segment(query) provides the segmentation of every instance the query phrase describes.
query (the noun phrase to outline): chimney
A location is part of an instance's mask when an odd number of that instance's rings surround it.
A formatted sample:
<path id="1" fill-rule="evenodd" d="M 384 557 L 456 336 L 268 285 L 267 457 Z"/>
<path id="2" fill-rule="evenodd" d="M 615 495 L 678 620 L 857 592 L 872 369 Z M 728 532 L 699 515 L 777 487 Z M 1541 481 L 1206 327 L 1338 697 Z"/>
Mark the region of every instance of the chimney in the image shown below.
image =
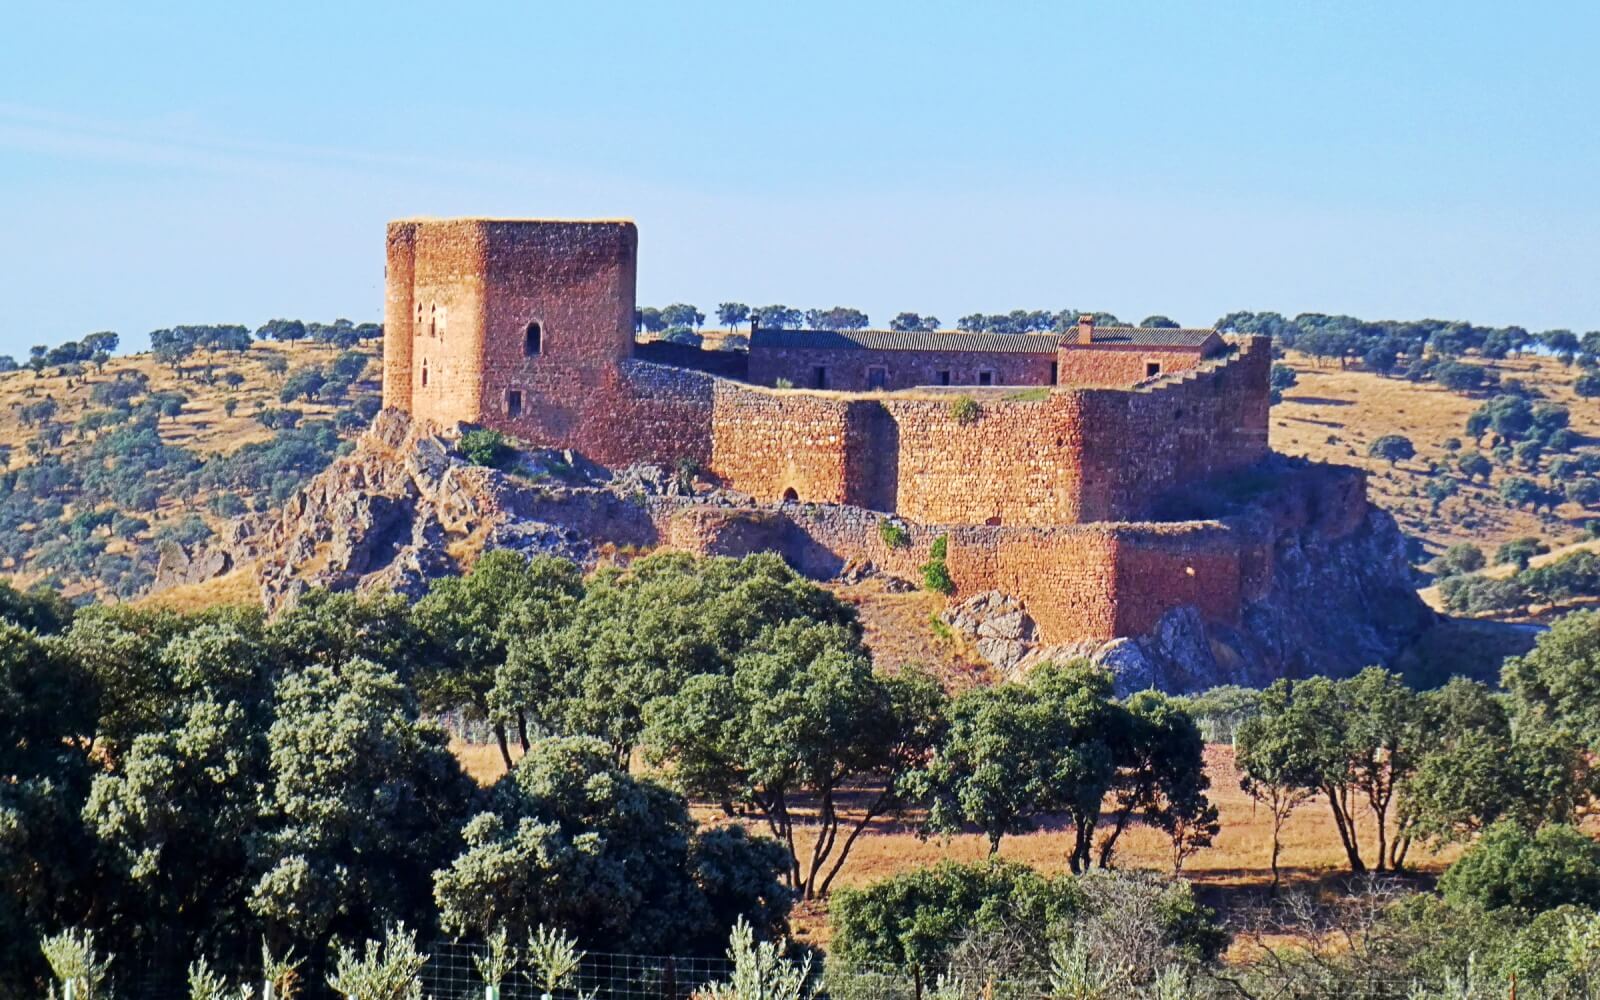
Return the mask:
<path id="1" fill-rule="evenodd" d="M 1094 326 L 1093 314 L 1085 313 L 1079 316 L 1077 326 L 1077 345 L 1089 345 L 1093 344 Z"/>

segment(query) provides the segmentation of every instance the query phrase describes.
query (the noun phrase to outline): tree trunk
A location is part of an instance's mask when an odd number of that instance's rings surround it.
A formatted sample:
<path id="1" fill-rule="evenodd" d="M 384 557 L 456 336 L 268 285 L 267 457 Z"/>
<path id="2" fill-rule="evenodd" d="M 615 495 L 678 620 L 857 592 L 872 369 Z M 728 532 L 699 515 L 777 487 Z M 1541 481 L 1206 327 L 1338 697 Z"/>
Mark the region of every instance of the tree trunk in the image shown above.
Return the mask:
<path id="1" fill-rule="evenodd" d="M 1327 795 L 1339 835 L 1353 874 L 1365 874 L 1366 866 L 1360 855 L 1353 819 L 1349 815 L 1346 801 L 1342 799 L 1336 786 L 1324 786 L 1322 791 Z"/>
<path id="2" fill-rule="evenodd" d="M 495 722 L 492 727 L 503 761 L 508 772 L 515 766 L 510 754 L 507 733 L 504 724 L 500 722 Z"/>

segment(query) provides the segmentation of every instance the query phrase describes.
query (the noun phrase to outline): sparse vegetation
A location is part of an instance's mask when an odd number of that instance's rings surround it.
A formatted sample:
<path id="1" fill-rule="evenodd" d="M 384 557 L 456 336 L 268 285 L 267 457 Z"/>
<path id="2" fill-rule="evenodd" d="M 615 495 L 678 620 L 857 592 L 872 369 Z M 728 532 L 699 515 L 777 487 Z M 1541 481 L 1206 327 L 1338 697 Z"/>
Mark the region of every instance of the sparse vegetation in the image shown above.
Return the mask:
<path id="1" fill-rule="evenodd" d="M 948 408 L 951 418 L 960 425 L 966 425 L 976 422 L 982 413 L 978 403 L 970 396 L 962 395 L 951 401 Z"/>
<path id="2" fill-rule="evenodd" d="M 955 593 L 955 584 L 949 573 L 946 559 L 948 547 L 948 536 L 941 535 L 932 542 L 928 561 L 920 567 L 924 585 L 928 590 L 947 595 Z"/>
<path id="3" fill-rule="evenodd" d="M 457 445 L 458 451 L 470 464 L 495 468 L 502 468 L 511 458 L 514 453 L 503 433 L 496 430 L 481 428 L 474 428 L 461 435 Z"/>
<path id="4" fill-rule="evenodd" d="M 903 525 L 896 521 L 889 518 L 881 518 L 878 523 L 880 540 L 890 549 L 900 549 L 908 547 L 911 543 L 909 533 Z"/>

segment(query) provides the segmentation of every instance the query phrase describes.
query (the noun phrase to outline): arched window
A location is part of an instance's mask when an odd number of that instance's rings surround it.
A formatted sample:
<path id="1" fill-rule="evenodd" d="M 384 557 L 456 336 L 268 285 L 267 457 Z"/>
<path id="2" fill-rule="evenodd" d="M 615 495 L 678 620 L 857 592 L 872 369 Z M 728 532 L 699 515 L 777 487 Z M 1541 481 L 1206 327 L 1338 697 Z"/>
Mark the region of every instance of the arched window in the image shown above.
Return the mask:
<path id="1" fill-rule="evenodd" d="M 528 324 L 525 331 L 524 352 L 526 357 L 538 356 L 542 350 L 542 326 L 537 320 Z"/>
<path id="2" fill-rule="evenodd" d="M 429 331 L 429 337 L 437 337 L 437 306 L 430 306 Z"/>
<path id="3" fill-rule="evenodd" d="M 429 370 L 427 361 L 424 360 L 421 367 L 421 384 L 424 388 L 428 385 L 429 379 Z"/>
<path id="4" fill-rule="evenodd" d="M 785 490 L 783 494 L 783 498 L 784 502 L 797 502 L 799 498 L 796 490 L 792 487 Z"/>

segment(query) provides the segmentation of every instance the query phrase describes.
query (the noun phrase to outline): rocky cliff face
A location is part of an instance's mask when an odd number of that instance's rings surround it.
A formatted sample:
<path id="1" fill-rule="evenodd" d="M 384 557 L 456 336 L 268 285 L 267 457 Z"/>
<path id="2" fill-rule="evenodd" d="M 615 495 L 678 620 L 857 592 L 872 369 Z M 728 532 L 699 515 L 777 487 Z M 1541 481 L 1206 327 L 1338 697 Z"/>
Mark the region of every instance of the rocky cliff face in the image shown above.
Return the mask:
<path id="1" fill-rule="evenodd" d="M 802 536 L 800 509 L 767 505 L 649 466 L 610 472 L 567 452 L 519 452 L 512 473 L 467 464 L 454 450 L 455 433 L 385 410 L 350 454 L 333 463 L 277 514 L 239 519 L 218 546 L 169 556 L 171 581 L 190 582 L 253 563 L 265 604 L 274 611 L 313 585 L 339 590 L 384 588 L 417 597 L 434 577 L 454 573 L 479 550 L 498 548 L 562 556 L 589 567 L 608 554 L 665 545 L 700 552 L 734 554 L 773 548 L 812 573 L 830 562 L 806 557 L 816 545 Z M 1392 518 L 1366 504 L 1359 473 L 1299 463 L 1274 472 L 1282 484 L 1232 511 L 1228 523 L 1271 561 L 1268 583 L 1232 622 L 1207 621 L 1194 607 L 1174 606 L 1147 635 L 1086 644 L 1045 646 L 1025 604 L 1001 592 L 979 594 L 951 607 L 944 616 L 952 628 L 971 635 L 980 653 L 1003 672 L 1020 672 L 1043 660 L 1088 655 L 1111 669 L 1125 691 L 1151 686 L 1186 692 L 1225 683 L 1260 685 L 1285 674 L 1350 673 L 1372 663 L 1389 662 L 1434 618 L 1411 589 L 1403 539 Z M 861 533 L 875 535 L 879 514 L 839 507 L 837 517 L 863 520 Z M 819 572 L 859 576 L 873 571 L 855 559 Z"/>

